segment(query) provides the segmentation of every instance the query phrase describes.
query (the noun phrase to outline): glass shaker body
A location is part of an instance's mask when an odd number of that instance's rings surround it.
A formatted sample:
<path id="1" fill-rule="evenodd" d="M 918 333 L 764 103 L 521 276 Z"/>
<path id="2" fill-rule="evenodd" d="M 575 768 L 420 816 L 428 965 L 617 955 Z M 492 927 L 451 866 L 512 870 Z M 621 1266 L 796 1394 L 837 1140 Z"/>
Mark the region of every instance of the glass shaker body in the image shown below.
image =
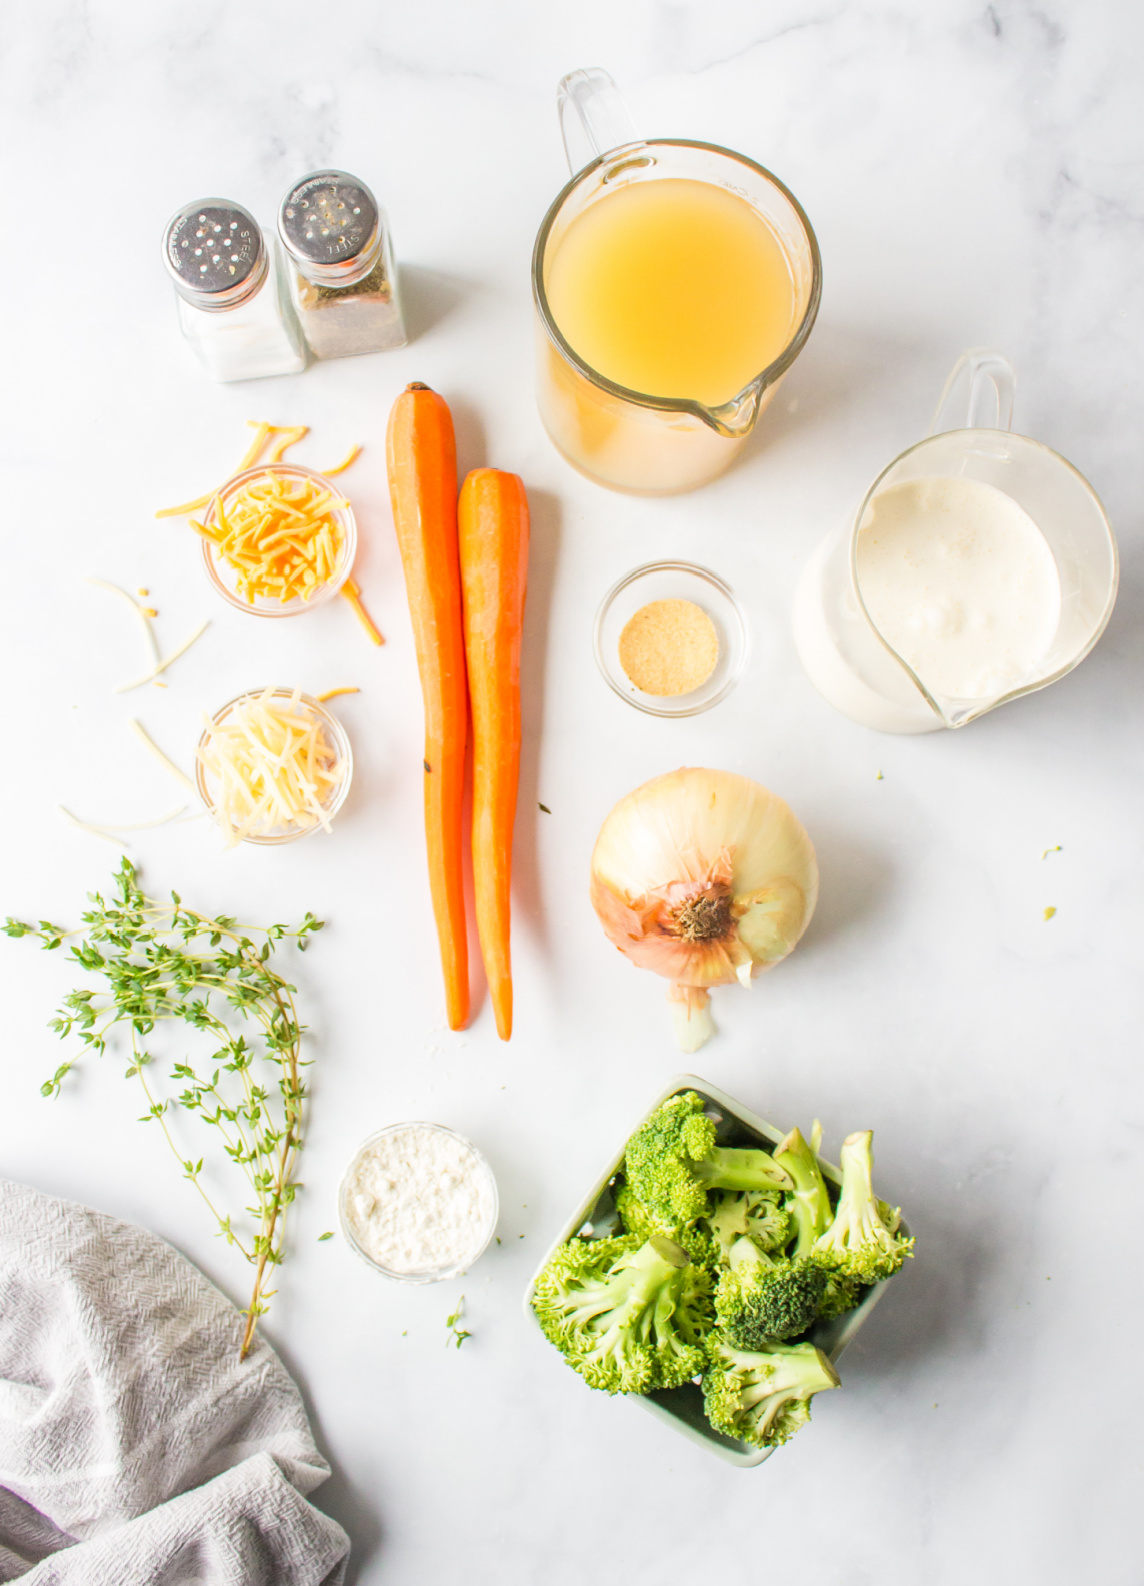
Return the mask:
<path id="1" fill-rule="evenodd" d="M 320 360 L 394 349 L 407 343 L 399 302 L 394 256 L 386 218 L 369 189 L 357 179 L 341 171 L 321 171 L 306 177 L 286 195 L 279 212 L 279 232 L 286 254 L 287 291 L 309 351 Z"/>
<path id="2" fill-rule="evenodd" d="M 175 283 L 181 331 L 212 379 L 225 382 L 301 372 L 306 364 L 304 347 L 283 285 L 281 264 L 274 238 L 266 238 L 248 211 L 228 201 L 213 199 L 184 207 L 171 221 L 165 234 L 164 260 Z"/>

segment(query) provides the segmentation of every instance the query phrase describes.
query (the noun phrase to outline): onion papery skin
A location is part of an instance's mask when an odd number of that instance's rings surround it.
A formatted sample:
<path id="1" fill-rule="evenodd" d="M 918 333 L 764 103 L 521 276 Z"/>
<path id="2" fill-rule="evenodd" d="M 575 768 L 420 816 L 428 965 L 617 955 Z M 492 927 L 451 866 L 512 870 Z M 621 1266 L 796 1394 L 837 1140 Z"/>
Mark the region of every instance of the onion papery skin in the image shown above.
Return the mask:
<path id="1" fill-rule="evenodd" d="M 591 900 L 609 940 L 634 963 L 669 978 L 677 1031 L 686 1050 L 694 1050 L 714 1027 L 703 1016 L 710 987 L 737 981 L 744 984 L 785 957 L 799 941 L 813 913 L 818 893 L 817 861 L 809 837 L 784 800 L 752 780 L 731 772 L 684 768 L 644 783 L 616 805 L 600 830 L 592 858 Z"/>

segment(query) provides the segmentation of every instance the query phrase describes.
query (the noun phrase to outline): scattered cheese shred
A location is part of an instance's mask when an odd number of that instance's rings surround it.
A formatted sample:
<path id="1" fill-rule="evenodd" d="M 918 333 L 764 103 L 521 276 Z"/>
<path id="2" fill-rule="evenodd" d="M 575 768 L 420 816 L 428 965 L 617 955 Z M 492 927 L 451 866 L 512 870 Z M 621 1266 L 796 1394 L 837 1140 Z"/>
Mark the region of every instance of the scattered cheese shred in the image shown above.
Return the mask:
<path id="1" fill-rule="evenodd" d="M 208 493 L 192 500 L 176 506 L 156 511 L 155 515 L 156 519 L 187 515 L 208 505 L 213 498 L 213 493 Z"/>
<path id="2" fill-rule="evenodd" d="M 269 437 L 278 429 L 265 421 L 247 421 L 248 425 L 255 429 L 255 435 L 235 470 L 235 475 L 240 474 L 254 465 L 260 456 Z M 168 508 L 158 510 L 154 515 L 158 519 L 179 516 L 186 516 L 209 505 L 217 492 L 211 491 L 193 500 Z"/>
<path id="3" fill-rule="evenodd" d="M 327 737 L 322 720 L 303 699 L 299 688 L 290 693 L 269 688 L 236 701 L 221 718 L 210 721 L 196 751 L 204 785 L 216 819 L 226 835 L 228 849 L 248 837 L 297 834 L 320 824 L 327 832 L 331 829 L 327 809 L 341 787 L 346 771 L 345 763 Z"/>
<path id="4" fill-rule="evenodd" d="M 134 733 L 153 756 L 171 775 L 190 791 L 197 791 L 193 782 L 155 743 L 138 720 L 132 719 L 130 725 Z"/>
<path id="5" fill-rule="evenodd" d="M 267 467 L 229 493 L 219 493 L 205 522 L 192 520 L 192 527 L 212 544 L 214 556 L 232 572 L 237 595 L 251 605 L 259 598 L 287 603 L 298 599 L 306 601 L 337 575 L 344 547 L 344 531 L 336 512 L 349 504 L 314 477 Z"/>
<path id="6" fill-rule="evenodd" d="M 281 461 L 286 451 L 309 433 L 309 427 L 304 425 L 279 428 L 274 432 L 277 436 L 264 460 L 269 466 Z"/>
<path id="7" fill-rule="evenodd" d="M 117 824 L 87 822 L 80 819 L 65 807 L 59 804 L 59 812 L 74 826 L 104 840 L 123 846 L 121 839 L 112 834 L 150 829 L 166 824 L 184 813 L 187 805 L 182 805 L 161 817 L 149 821 Z"/>
<path id="8" fill-rule="evenodd" d="M 248 427 L 255 429 L 255 434 L 234 472 L 239 473 L 245 471 L 257 462 L 269 437 L 276 432 L 276 427 L 265 421 L 247 421 Z"/>
<path id="9" fill-rule="evenodd" d="M 115 594 L 128 604 L 140 619 L 153 663 L 157 663 L 159 659 L 158 644 L 149 618 L 156 614 L 149 608 L 145 608 L 127 591 L 109 582 L 90 576 L 86 581 L 90 585 Z M 147 591 L 140 591 L 144 596 Z"/>
<path id="10" fill-rule="evenodd" d="M 320 703 L 324 703 L 333 698 L 345 695 L 360 693 L 360 688 L 356 686 L 344 686 L 331 689 L 317 695 L 316 698 Z"/>
<path id="11" fill-rule="evenodd" d="M 362 450 L 361 445 L 355 443 L 342 461 L 333 468 L 319 471 L 327 478 L 344 472 L 356 461 Z"/>
<path id="12" fill-rule="evenodd" d="M 349 602 L 363 627 L 373 643 L 379 646 L 385 643 L 384 638 L 366 609 L 361 598 L 360 588 L 352 577 L 345 580 L 341 593 Z"/>
<path id="13" fill-rule="evenodd" d="M 208 618 L 179 646 L 167 656 L 157 662 L 148 672 L 137 678 L 115 688 L 116 693 L 127 692 L 154 680 L 176 660 L 180 658 L 202 635 L 210 624 Z"/>

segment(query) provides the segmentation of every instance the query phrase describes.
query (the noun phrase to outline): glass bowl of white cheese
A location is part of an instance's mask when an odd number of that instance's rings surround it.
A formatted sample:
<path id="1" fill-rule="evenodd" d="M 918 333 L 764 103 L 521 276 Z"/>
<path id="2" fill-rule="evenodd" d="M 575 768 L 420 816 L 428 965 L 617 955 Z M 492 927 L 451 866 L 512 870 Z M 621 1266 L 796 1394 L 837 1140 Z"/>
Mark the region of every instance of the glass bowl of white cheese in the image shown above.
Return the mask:
<path id="1" fill-rule="evenodd" d="M 495 1231 L 499 1209 L 496 1180 L 486 1158 L 469 1140 L 442 1125 L 421 1121 L 392 1124 L 366 1137 L 351 1159 L 339 1188 L 338 1204 L 341 1229 L 352 1250 L 373 1269 L 399 1282 L 425 1284 L 452 1278 L 466 1271 L 486 1251 Z"/>

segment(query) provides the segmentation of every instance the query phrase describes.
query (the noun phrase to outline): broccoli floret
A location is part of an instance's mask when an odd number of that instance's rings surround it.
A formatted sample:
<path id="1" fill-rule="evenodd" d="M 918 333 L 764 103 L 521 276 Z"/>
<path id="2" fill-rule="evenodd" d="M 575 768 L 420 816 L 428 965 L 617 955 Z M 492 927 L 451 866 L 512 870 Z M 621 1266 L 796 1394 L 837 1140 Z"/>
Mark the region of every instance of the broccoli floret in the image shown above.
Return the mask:
<path id="1" fill-rule="evenodd" d="M 792 1182 L 767 1151 L 716 1147 L 715 1123 L 703 1113 L 704 1099 L 695 1093 L 686 1091 L 664 1102 L 628 1142 L 624 1173 L 636 1198 L 653 1214 L 671 1228 L 683 1227 L 705 1216 L 709 1209 L 709 1189 L 755 1190 L 792 1188 Z"/>
<path id="2" fill-rule="evenodd" d="M 714 1428 L 761 1448 L 782 1444 L 809 1419 L 809 1402 L 815 1393 L 839 1386 L 839 1377 L 825 1355 L 809 1343 L 770 1346 L 766 1351 L 739 1351 L 716 1333 L 709 1341 L 710 1366 L 703 1380 L 706 1415 Z"/>
<path id="3" fill-rule="evenodd" d="M 854 1309 L 865 1296 L 866 1286 L 860 1280 L 835 1269 L 827 1268 L 824 1293 L 817 1312 L 819 1318 L 825 1320 L 831 1319 Z M 811 1260 L 821 1261 L 821 1257 L 811 1256 Z"/>
<path id="4" fill-rule="evenodd" d="M 639 1235 L 644 1241 L 655 1235 L 667 1236 L 682 1246 L 695 1264 L 701 1266 L 715 1266 L 716 1253 L 710 1236 L 705 1229 L 697 1226 L 682 1227 L 669 1225 L 662 1219 L 654 1216 L 636 1197 L 629 1184 L 623 1184 L 615 1192 L 614 1203 L 624 1229 L 629 1233 Z"/>
<path id="5" fill-rule="evenodd" d="M 865 1284 L 873 1284 L 894 1274 L 913 1251 L 915 1240 L 903 1238 L 895 1231 L 900 1221 L 899 1212 L 892 1210 L 889 1227 L 872 1189 L 872 1131 L 853 1133 L 844 1140 L 840 1155 L 842 1185 L 833 1221 L 815 1242 L 814 1252 L 843 1274 Z"/>
<path id="6" fill-rule="evenodd" d="M 739 1192 L 719 1190 L 711 1198 L 711 1208 L 705 1222 L 710 1231 L 716 1258 L 726 1265 L 731 1247 L 740 1237 L 747 1236 L 765 1253 L 779 1252 L 789 1242 L 792 1231 L 791 1217 L 775 1193 L 756 1191 Z"/>
<path id="7" fill-rule="evenodd" d="M 697 1375 L 705 1366 L 705 1339 L 710 1326 L 710 1274 L 688 1261 L 687 1253 L 674 1241 L 657 1235 L 645 1241 L 635 1234 L 597 1241 L 573 1240 L 556 1250 L 538 1279 L 532 1303 L 543 1332 L 591 1387 L 612 1393 L 645 1393 L 654 1388 L 674 1387 Z"/>
<path id="8" fill-rule="evenodd" d="M 796 1241 L 792 1255 L 805 1257 L 831 1222 L 831 1209 L 828 1191 L 814 1152 L 796 1127 L 789 1133 L 776 1149 L 774 1160 L 786 1171 L 793 1183 L 793 1192 L 785 1199 L 796 1229 Z"/>
<path id="9" fill-rule="evenodd" d="M 715 1296 L 716 1320 L 728 1341 L 738 1348 L 756 1350 L 768 1348 L 771 1342 L 791 1338 L 805 1331 L 818 1315 L 827 1285 L 827 1270 L 814 1259 L 775 1259 L 761 1252 L 749 1238 L 743 1237 L 730 1250 L 730 1269 L 721 1274 Z"/>

